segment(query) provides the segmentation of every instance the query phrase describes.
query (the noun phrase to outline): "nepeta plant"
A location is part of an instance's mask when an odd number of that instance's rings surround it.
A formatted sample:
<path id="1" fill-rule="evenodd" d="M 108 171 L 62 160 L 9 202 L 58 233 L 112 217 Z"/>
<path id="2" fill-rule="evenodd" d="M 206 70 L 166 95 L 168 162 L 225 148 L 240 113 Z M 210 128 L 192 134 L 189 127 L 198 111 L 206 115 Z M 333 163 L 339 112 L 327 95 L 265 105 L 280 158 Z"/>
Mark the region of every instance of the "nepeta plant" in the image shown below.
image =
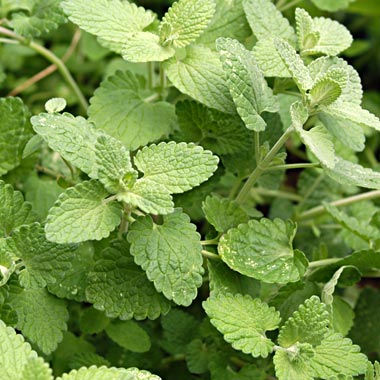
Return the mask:
<path id="1" fill-rule="evenodd" d="M 44 111 L 33 116 L 20 97 L 0 98 L 0 369 L 0 380 L 43 380 L 58 379 L 72 380 L 157 379 L 267 379 L 292 380 L 379 379 L 379 363 L 372 364 L 363 352 L 380 351 L 369 343 L 375 321 L 364 309 L 376 310 L 376 291 L 355 287 L 363 276 L 379 277 L 380 206 L 374 201 L 380 194 L 380 173 L 362 160 L 366 137 L 371 141 L 380 129 L 380 119 L 361 106 L 363 92 L 358 72 L 338 55 L 351 45 L 352 35 L 343 25 L 325 17 L 311 17 L 303 8 L 296 8 L 294 28 L 280 11 L 285 1 L 253 0 L 178 0 L 159 21 L 153 12 L 123 0 L 37 0 L 1 4 L 0 43 L 25 45 L 54 63 L 76 96 L 83 113 L 80 117 L 64 111 L 67 102 L 59 97 L 47 101 Z M 105 77 L 90 99 L 90 106 L 62 60 L 34 40 L 65 22 L 67 18 L 81 29 L 95 36 L 99 44 L 130 63 Z M 322 9 L 333 11 L 347 6 L 350 1 L 312 1 Z M 297 181 L 286 181 L 286 174 L 297 169 Z"/>

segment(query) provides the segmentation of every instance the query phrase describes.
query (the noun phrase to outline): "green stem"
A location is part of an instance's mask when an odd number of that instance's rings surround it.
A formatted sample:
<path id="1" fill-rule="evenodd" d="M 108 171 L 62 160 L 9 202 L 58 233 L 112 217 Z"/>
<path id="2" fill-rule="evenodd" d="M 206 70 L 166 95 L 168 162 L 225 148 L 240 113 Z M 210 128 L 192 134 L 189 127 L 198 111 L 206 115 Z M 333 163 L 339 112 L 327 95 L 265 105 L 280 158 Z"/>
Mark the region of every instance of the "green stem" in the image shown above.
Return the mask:
<path id="1" fill-rule="evenodd" d="M 260 132 L 255 132 L 254 134 L 255 152 L 256 165 L 259 165 L 261 159 L 260 142 Z"/>
<path id="2" fill-rule="evenodd" d="M 281 170 L 295 169 L 306 168 L 320 167 L 320 164 L 318 163 L 297 163 L 295 164 L 288 164 L 272 166 L 267 169 L 268 171 Z"/>
<path id="3" fill-rule="evenodd" d="M 88 103 L 76 82 L 75 81 L 63 61 L 54 54 L 49 50 L 42 46 L 21 36 L 20 36 L 8 29 L 0 26 L 0 34 L 8 36 L 24 45 L 29 47 L 41 55 L 46 59 L 52 63 L 56 65 L 60 73 L 76 95 L 82 108 L 86 112 L 88 107 Z"/>
<path id="4" fill-rule="evenodd" d="M 242 180 L 241 178 L 237 178 L 235 182 L 230 191 L 229 195 L 229 199 L 234 199 L 239 190 L 239 189 L 241 185 Z"/>
<path id="5" fill-rule="evenodd" d="M 0 38 L 0 43 L 13 44 L 19 44 L 19 41 L 17 41 L 13 39 L 4 38 Z"/>
<path id="6" fill-rule="evenodd" d="M 302 208 L 306 201 L 315 190 L 323 179 L 324 178 L 324 174 L 322 172 L 314 181 L 312 185 L 309 188 L 305 195 L 303 197 L 302 201 L 299 203 L 298 208 L 298 209 L 302 209 Z"/>
<path id="7" fill-rule="evenodd" d="M 75 171 L 72 165 L 65 159 L 61 156 L 61 158 L 65 164 L 68 168 L 70 172 L 71 178 L 74 179 L 75 177 Z"/>
<path id="8" fill-rule="evenodd" d="M 204 245 L 218 245 L 218 243 L 219 239 L 215 238 L 217 239 L 205 240 L 201 241 L 201 244 Z"/>
<path id="9" fill-rule="evenodd" d="M 215 260 L 221 260 L 221 257 L 218 255 L 213 253 L 206 250 L 202 250 L 202 255 L 207 258 Z"/>
<path id="10" fill-rule="evenodd" d="M 166 87 L 167 85 L 166 80 L 166 76 L 165 71 L 162 64 L 160 64 L 160 87 L 161 99 L 164 100 L 165 100 L 166 96 Z"/>
<path id="11" fill-rule="evenodd" d="M 287 129 L 271 149 L 258 165 L 256 167 L 251 174 L 238 194 L 236 198 L 237 203 L 241 204 L 245 201 L 249 194 L 252 187 L 260 176 L 264 173 L 278 152 L 283 146 L 293 131 L 293 127 L 292 126 Z"/>
<path id="12" fill-rule="evenodd" d="M 260 189 L 259 187 L 254 189 L 255 193 L 258 193 L 259 195 L 271 197 L 287 199 L 298 202 L 302 200 L 302 197 L 297 194 L 279 190 L 273 190 L 261 188 Z"/>
<path id="13" fill-rule="evenodd" d="M 365 200 L 373 199 L 380 197 L 380 190 L 374 190 L 369 192 L 363 193 L 353 196 L 331 202 L 328 204 L 336 207 L 340 207 L 348 205 Z M 296 219 L 300 221 L 303 220 L 317 217 L 327 212 L 324 206 L 317 206 L 300 214 Z"/>
<path id="14" fill-rule="evenodd" d="M 282 12 L 283 12 L 288 9 L 296 5 L 302 1 L 303 0 L 293 0 L 288 3 L 283 5 L 283 6 L 278 7 L 278 10 Z"/>

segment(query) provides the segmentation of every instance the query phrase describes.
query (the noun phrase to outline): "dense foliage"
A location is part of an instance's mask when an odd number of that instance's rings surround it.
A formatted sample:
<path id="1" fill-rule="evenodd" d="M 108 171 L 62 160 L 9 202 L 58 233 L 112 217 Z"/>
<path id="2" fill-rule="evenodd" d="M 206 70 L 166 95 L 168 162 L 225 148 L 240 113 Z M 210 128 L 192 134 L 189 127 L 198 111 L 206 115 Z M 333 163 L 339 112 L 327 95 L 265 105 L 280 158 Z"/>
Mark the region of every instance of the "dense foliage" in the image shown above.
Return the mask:
<path id="1" fill-rule="evenodd" d="M 4 0 L 0 2 L 0 332 L 0 380 L 192 380 L 242 380 L 246 379 L 313 380 L 380 380 L 380 337 L 377 326 L 380 305 L 377 279 L 380 275 L 380 166 L 377 160 L 380 98 L 373 85 L 378 74 L 371 64 L 380 58 L 377 42 L 380 6 L 369 0 L 313 0 L 309 1 L 231 0 L 185 0 L 139 4 L 125 0 Z M 357 67 L 367 87 L 364 91 Z M 360 36 L 354 43 L 351 30 Z"/>

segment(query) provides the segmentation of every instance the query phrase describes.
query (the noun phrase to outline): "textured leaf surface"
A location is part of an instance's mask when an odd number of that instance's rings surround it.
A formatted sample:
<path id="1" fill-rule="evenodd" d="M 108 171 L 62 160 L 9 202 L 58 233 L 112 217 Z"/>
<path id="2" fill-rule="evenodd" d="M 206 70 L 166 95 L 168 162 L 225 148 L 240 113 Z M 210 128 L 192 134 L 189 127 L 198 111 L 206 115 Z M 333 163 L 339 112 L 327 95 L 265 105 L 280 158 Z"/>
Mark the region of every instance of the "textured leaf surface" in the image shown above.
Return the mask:
<path id="1" fill-rule="evenodd" d="M 334 12 L 338 10 L 343 9 L 349 6 L 350 3 L 354 1 L 355 0 L 311 0 L 319 9 L 331 12 Z"/>
<path id="2" fill-rule="evenodd" d="M 233 100 L 240 116 L 249 130 L 261 131 L 265 129 L 266 124 L 264 120 L 260 115 L 263 111 L 274 112 L 278 111 L 278 106 L 277 101 L 267 84 L 262 73 L 256 63 L 251 52 L 245 49 L 237 40 L 218 38 L 216 45 L 227 76 L 227 83 Z"/>
<path id="3" fill-rule="evenodd" d="M 32 288 L 40 288 L 44 287 L 48 284 L 59 282 L 63 279 L 66 273 L 71 267 L 70 263 L 73 259 L 76 246 L 70 245 L 59 245 L 46 240 L 44 229 L 40 224 L 36 223 L 28 226 L 23 226 L 14 233 L 6 241 L 6 245 L 5 249 L 15 257 L 21 259 L 24 267 L 19 273 L 19 281 L 23 287 Z"/>
<path id="4" fill-rule="evenodd" d="M 160 43 L 164 46 L 169 46 L 171 45 L 176 48 L 183 48 L 196 40 L 200 36 L 211 20 L 214 15 L 216 5 L 214 0 L 179 0 L 172 5 L 172 6 L 164 16 L 160 24 Z"/>
<path id="5" fill-rule="evenodd" d="M 56 298 L 47 292 L 46 289 L 24 289 L 19 293 L 12 296 L 11 303 L 12 307 L 16 310 L 18 318 L 17 328 L 33 343 L 44 353 L 48 354 L 55 350 L 58 344 L 63 339 L 63 331 L 67 331 L 67 322 L 69 315 L 67 311 L 65 301 Z"/>
<path id="6" fill-rule="evenodd" d="M 24 12 L 16 13 L 12 15 L 12 25 L 16 33 L 27 38 L 32 38 L 37 37 L 43 34 L 46 34 L 56 29 L 60 24 L 64 23 L 66 19 L 60 6 L 60 0 L 47 0 L 43 1 L 35 0 L 30 1 L 33 5 L 30 10 L 30 15 L 25 14 Z"/>
<path id="7" fill-rule="evenodd" d="M 296 231 L 296 225 L 291 221 L 284 221 L 280 219 L 270 220 L 263 217 L 260 221 L 252 220 L 246 224 L 242 224 L 235 228 L 231 229 L 221 238 L 218 246 L 218 250 L 224 262 L 231 268 L 243 274 L 266 282 L 277 283 L 284 283 L 297 281 L 303 273 L 305 269 L 305 260 L 303 254 L 297 251 L 293 251 L 292 245 L 292 241 Z"/>
<path id="8" fill-rule="evenodd" d="M 82 117 L 74 117 L 70 114 L 66 113 L 62 114 L 55 114 L 43 113 L 37 116 L 32 116 L 31 121 L 34 129 L 48 144 L 51 149 L 61 154 L 62 157 L 86 173 L 91 177 L 96 178 L 95 153 L 95 146 L 96 140 L 99 134 L 94 128 L 92 124 Z"/>
<path id="9" fill-rule="evenodd" d="M 144 101 L 144 98 L 153 95 L 151 91 L 146 92 L 140 80 L 141 78 L 128 71 L 124 72 L 119 71 L 103 81 L 90 100 L 91 104 L 89 108 L 89 119 L 94 122 L 97 127 L 102 129 L 118 140 L 122 141 L 126 148 L 130 150 L 134 150 L 141 146 L 154 141 L 169 134 L 175 121 L 175 115 L 174 106 L 166 102 L 151 103 Z"/>
<path id="10" fill-rule="evenodd" d="M 245 210 L 244 210 L 234 201 L 226 198 L 222 198 L 216 195 L 207 197 L 203 203 L 202 208 L 209 223 L 213 225 L 218 232 L 227 232 L 230 228 L 235 227 L 241 223 L 248 223 L 248 216 Z"/>
<path id="11" fill-rule="evenodd" d="M 332 79 L 328 78 L 323 78 L 316 82 L 310 90 L 310 102 L 312 107 L 321 106 L 326 106 L 334 102 L 340 96 L 342 91 L 340 86 L 338 82 Z"/>
<path id="12" fill-rule="evenodd" d="M 131 244 L 131 254 L 135 257 L 135 262 L 145 270 L 149 280 L 154 282 L 155 288 L 169 299 L 180 305 L 189 306 L 197 294 L 197 289 L 202 283 L 202 275 L 204 271 L 202 266 L 203 260 L 201 252 L 200 236 L 196 231 L 196 227 L 190 223 L 189 216 L 176 209 L 175 213 L 163 216 L 163 224 L 159 225 L 155 224 L 150 216 L 142 217 L 131 225 L 128 235 L 128 240 Z"/>
<path id="13" fill-rule="evenodd" d="M 213 325 L 224 335 L 224 339 L 231 344 L 235 349 L 242 350 L 244 353 L 251 354 L 255 357 L 261 356 L 266 358 L 271 351 L 274 345 L 272 341 L 265 335 L 266 331 L 276 329 L 280 322 L 280 318 L 279 313 L 259 299 L 254 299 L 247 295 L 243 296 L 239 294 L 234 295 L 228 294 L 219 294 L 218 296 L 208 298 L 207 301 L 203 302 L 203 306 Z"/>
<path id="14" fill-rule="evenodd" d="M 11 185 L 7 184 L 0 180 L 0 238 L 10 235 L 14 230 L 22 225 L 32 224 L 36 219 L 32 212 L 30 203 L 24 201 L 22 194 L 18 191 L 14 191 Z"/>
<path id="15" fill-rule="evenodd" d="M 66 0 L 61 5 L 71 21 L 77 24 L 86 31 L 97 36 L 103 45 L 118 53 L 120 53 L 129 33 L 141 31 L 155 20 L 155 14 L 131 3 L 119 0 Z"/>
<path id="16" fill-rule="evenodd" d="M 24 380 L 53 380 L 52 371 L 48 364 L 44 362 L 42 358 L 38 357 L 39 358 L 30 358 L 24 367 L 22 372 L 21 379 Z"/>
<path id="17" fill-rule="evenodd" d="M 136 265 L 126 246 L 115 245 L 104 250 L 100 259 L 96 261 L 94 268 L 89 274 L 88 283 L 86 294 L 89 302 L 94 304 L 94 307 L 99 310 L 104 311 L 107 316 L 111 318 L 129 319 L 134 318 L 139 320 L 147 318 L 152 319 L 158 318 L 161 313 L 164 314 L 168 312 L 170 308 L 170 304 L 163 295 L 159 294 L 155 289 L 153 284 L 148 280 L 143 270 Z"/>
<path id="18" fill-rule="evenodd" d="M 123 368 L 113 368 L 115 367 L 108 368 L 104 366 L 100 367 L 92 366 L 88 368 L 82 368 L 78 370 L 74 370 L 67 374 L 62 375 L 62 377 L 59 377 L 55 380 L 161 380 L 161 378 L 155 375 L 153 375 L 149 372 L 144 370 L 139 370 L 136 368 L 131 368 L 127 369 Z"/>
<path id="19" fill-rule="evenodd" d="M 135 32 L 127 35 L 126 43 L 125 41 L 121 52 L 124 59 L 131 62 L 139 62 L 162 61 L 167 60 L 175 54 L 175 50 L 169 46 L 164 46 L 160 45 L 159 36 L 155 34 L 148 32 Z"/>
<path id="20" fill-rule="evenodd" d="M 156 184 L 164 186 L 170 193 L 182 193 L 200 184 L 208 179 L 217 168 L 218 158 L 208 151 L 194 144 L 178 143 L 173 142 L 165 143 L 163 142 L 157 145 L 154 144 L 148 147 L 145 147 L 136 154 L 134 162 L 139 171 L 144 173 L 144 179 L 149 180 L 154 187 Z"/>
<path id="21" fill-rule="evenodd" d="M 223 68 L 219 58 L 219 54 L 206 47 L 196 45 L 187 47 L 183 56 L 172 58 L 166 62 L 164 67 L 167 75 L 172 84 L 185 94 L 202 103 L 209 107 L 228 113 L 235 113 L 235 107 L 233 102 L 226 82 Z"/>
<path id="22" fill-rule="evenodd" d="M 114 201 L 106 202 L 105 199 L 109 194 L 100 183 L 95 180 L 83 182 L 67 190 L 61 194 L 54 206 L 50 210 L 45 228 L 47 238 L 52 241 L 59 243 L 75 243 L 90 240 L 99 240 L 109 236 L 110 232 L 114 230 L 121 220 L 121 208 L 120 204 Z"/>
<path id="23" fill-rule="evenodd" d="M 305 352 L 302 351 L 302 347 L 297 347 L 298 351 L 295 359 L 285 351 L 277 351 L 273 359 L 275 367 L 277 378 L 280 380 L 314 380 L 313 373 L 309 365 L 309 357 L 313 354 L 309 352 L 305 346 Z"/>
<path id="24" fill-rule="evenodd" d="M 32 135 L 32 131 L 29 121 L 28 123 L 29 113 L 27 109 L 19 98 L 8 97 L 0 99 L 0 176 L 4 175 L 10 170 L 14 168 L 20 164 L 23 150 L 27 142 Z"/>
<path id="25" fill-rule="evenodd" d="M 98 179 L 110 193 L 117 193 L 124 190 L 130 189 L 133 185 L 137 177 L 137 172 L 133 169 L 129 153 L 122 144 L 121 142 L 108 135 L 103 135 L 98 137 L 95 147 L 96 152 L 96 164 L 98 168 Z"/>

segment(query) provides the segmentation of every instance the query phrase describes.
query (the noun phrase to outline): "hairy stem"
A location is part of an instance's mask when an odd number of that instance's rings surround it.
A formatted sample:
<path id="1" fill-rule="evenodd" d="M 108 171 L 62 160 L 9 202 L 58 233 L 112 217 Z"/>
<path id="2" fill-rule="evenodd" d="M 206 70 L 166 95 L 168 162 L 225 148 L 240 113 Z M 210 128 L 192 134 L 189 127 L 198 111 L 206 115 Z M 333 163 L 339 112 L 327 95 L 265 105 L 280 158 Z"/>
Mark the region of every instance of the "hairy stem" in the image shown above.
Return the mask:
<path id="1" fill-rule="evenodd" d="M 281 170 L 296 169 L 311 168 L 316 167 L 320 167 L 320 164 L 318 163 L 297 163 L 293 164 L 288 164 L 272 166 L 267 169 L 269 171 Z"/>
<path id="2" fill-rule="evenodd" d="M 260 189 L 259 187 L 254 189 L 254 192 L 262 196 L 272 197 L 286 199 L 298 202 L 302 200 L 302 197 L 295 193 L 293 193 L 285 191 L 277 190 L 273 190 L 261 188 Z"/>
<path id="3" fill-rule="evenodd" d="M 290 2 L 285 4 L 281 6 L 278 6 L 279 11 L 283 12 L 288 9 L 296 5 L 302 1 L 303 0 L 292 0 L 294 1 L 290 1 Z"/>
<path id="4" fill-rule="evenodd" d="M 206 250 L 202 250 L 202 255 L 207 258 L 215 260 L 221 260 L 221 257 L 218 255 L 214 253 L 210 252 Z"/>
<path id="5" fill-rule="evenodd" d="M 261 159 L 260 142 L 260 132 L 255 132 L 254 134 L 255 152 L 256 165 L 259 165 Z"/>

